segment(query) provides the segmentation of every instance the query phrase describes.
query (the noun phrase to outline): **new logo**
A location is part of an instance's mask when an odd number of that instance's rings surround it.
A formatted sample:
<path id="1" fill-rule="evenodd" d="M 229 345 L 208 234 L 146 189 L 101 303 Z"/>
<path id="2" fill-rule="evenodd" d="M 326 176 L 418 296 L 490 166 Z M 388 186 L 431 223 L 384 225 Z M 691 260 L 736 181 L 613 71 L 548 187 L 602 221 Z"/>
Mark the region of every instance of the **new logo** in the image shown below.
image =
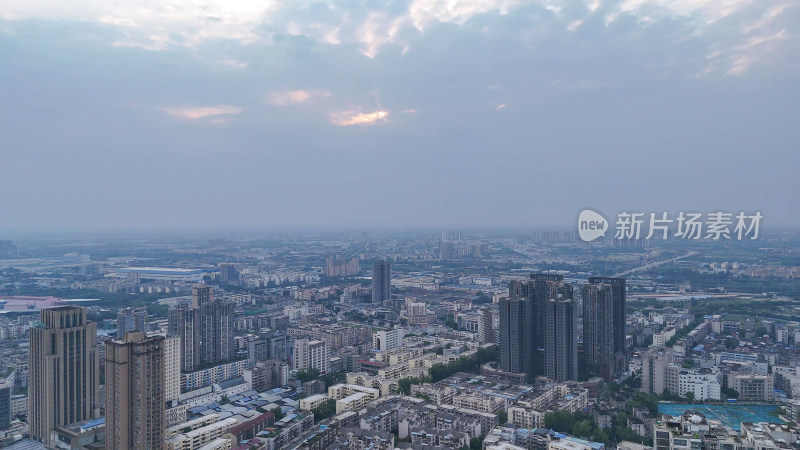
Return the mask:
<path id="1" fill-rule="evenodd" d="M 578 228 L 579 236 L 584 242 L 589 242 L 605 235 L 609 227 L 608 222 L 601 214 L 590 209 L 585 209 L 579 214 L 578 223 Z"/>

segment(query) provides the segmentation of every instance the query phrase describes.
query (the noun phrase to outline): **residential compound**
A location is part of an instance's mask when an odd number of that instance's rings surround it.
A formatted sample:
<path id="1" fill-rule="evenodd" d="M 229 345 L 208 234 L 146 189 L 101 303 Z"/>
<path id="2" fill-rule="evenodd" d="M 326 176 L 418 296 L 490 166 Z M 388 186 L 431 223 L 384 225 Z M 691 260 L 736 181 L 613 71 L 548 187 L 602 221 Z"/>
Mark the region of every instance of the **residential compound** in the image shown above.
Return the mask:
<path id="1" fill-rule="evenodd" d="M 500 350 L 499 369 L 513 378 L 530 380 L 541 375 L 556 381 L 579 380 L 579 341 L 581 327 L 583 336 L 581 364 L 587 378 L 599 376 L 609 381 L 616 375 L 626 370 L 626 352 L 625 279 L 592 277 L 582 290 L 583 310 L 582 328 L 578 320 L 579 314 L 572 284 L 564 281 L 563 276 L 551 274 L 531 274 L 529 280 L 512 280 L 509 285 L 508 296 L 499 300 L 499 342 Z"/>
<path id="2" fill-rule="evenodd" d="M 655 349 L 646 353 L 642 359 L 642 391 L 662 395 L 666 391 L 685 397 L 691 392 L 694 399 L 701 400 L 720 400 L 723 383 L 723 372 L 716 368 L 688 369 L 683 367 L 675 361 L 674 355 L 671 350 L 663 350 Z"/>
<path id="3" fill-rule="evenodd" d="M 774 358 L 772 363 L 763 355 L 714 349 L 707 353 L 705 342 L 714 339 L 715 333 L 709 332 L 715 327 L 719 330 L 719 316 L 706 318 L 683 338 L 671 347 L 653 347 L 644 353 L 641 360 L 642 380 L 642 391 L 661 395 L 666 391 L 684 397 L 690 396 L 697 400 L 724 400 L 723 391 L 734 392 L 739 401 L 771 402 L 775 399 L 777 386 L 786 390 L 779 391 L 781 396 L 793 397 L 794 390 L 800 385 L 794 368 L 777 365 L 778 359 Z M 693 356 L 697 356 L 701 360 L 697 365 Z"/>
<path id="4" fill-rule="evenodd" d="M 800 431 L 794 426 L 782 425 L 771 423 L 763 423 L 741 422 L 737 431 L 723 425 L 720 421 L 708 419 L 701 414 L 688 411 L 685 415 L 677 416 L 665 415 L 655 422 L 653 428 L 653 449 L 658 450 L 704 449 L 731 449 L 735 450 L 754 449 L 796 449 L 800 438 Z"/>

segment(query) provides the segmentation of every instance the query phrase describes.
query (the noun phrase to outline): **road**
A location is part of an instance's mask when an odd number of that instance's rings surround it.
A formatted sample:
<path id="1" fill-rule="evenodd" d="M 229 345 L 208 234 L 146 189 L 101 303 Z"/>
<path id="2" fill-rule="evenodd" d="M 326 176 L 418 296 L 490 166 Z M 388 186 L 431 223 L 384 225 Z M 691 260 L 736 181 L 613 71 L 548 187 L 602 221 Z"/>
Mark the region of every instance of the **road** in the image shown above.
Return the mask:
<path id="1" fill-rule="evenodd" d="M 623 272 L 612 275 L 612 277 L 623 277 L 630 274 L 640 271 L 645 270 L 665 264 L 669 263 L 689 257 L 696 255 L 699 252 L 695 251 L 688 251 L 687 253 L 679 256 L 663 260 L 655 261 L 636 268 L 631 269 Z"/>

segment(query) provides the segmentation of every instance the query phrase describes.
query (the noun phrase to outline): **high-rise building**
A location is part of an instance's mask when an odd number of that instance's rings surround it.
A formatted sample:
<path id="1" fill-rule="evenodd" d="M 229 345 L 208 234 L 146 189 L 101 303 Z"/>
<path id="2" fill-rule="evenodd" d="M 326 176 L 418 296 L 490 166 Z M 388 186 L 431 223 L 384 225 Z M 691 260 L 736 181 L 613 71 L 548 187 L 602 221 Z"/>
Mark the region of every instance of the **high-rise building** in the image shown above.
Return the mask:
<path id="1" fill-rule="evenodd" d="M 5 383 L 0 383 L 0 431 L 10 427 L 12 415 L 11 406 L 11 384 Z"/>
<path id="2" fill-rule="evenodd" d="M 240 278 L 240 274 L 235 265 L 231 263 L 219 263 L 220 275 L 220 280 L 221 284 L 226 285 L 238 285 Z"/>
<path id="3" fill-rule="evenodd" d="M 353 258 L 349 260 L 338 258 L 327 258 L 324 273 L 324 275 L 328 277 L 351 276 L 357 275 L 360 271 L 360 264 L 358 258 Z"/>
<path id="4" fill-rule="evenodd" d="M 282 386 L 288 381 L 288 365 L 284 361 L 273 359 L 264 361 L 259 361 L 252 367 L 245 370 L 243 375 L 246 382 L 250 383 L 252 389 L 260 392 Z"/>
<path id="5" fill-rule="evenodd" d="M 126 450 L 133 449 L 154 450 L 163 448 L 165 427 L 165 338 L 161 336 L 147 336 L 141 332 L 128 332 L 124 339 L 106 341 L 106 383 L 105 387 L 106 405 L 106 450 Z"/>
<path id="6" fill-rule="evenodd" d="M 311 340 L 304 338 L 302 339 L 296 339 L 294 343 L 293 350 L 292 369 L 295 370 L 312 368 L 317 369 L 319 373 L 324 374 L 328 372 L 329 358 L 329 351 L 327 341 Z"/>
<path id="7" fill-rule="evenodd" d="M 460 249 L 456 248 L 453 242 L 441 242 L 439 245 L 439 257 L 442 259 L 457 259 L 461 256 Z"/>
<path id="8" fill-rule="evenodd" d="M 287 360 L 288 352 L 288 335 L 284 332 L 272 332 L 266 335 L 265 335 L 269 348 L 269 352 L 268 359 L 277 359 L 283 361 Z"/>
<path id="9" fill-rule="evenodd" d="M 257 361 L 265 361 L 271 359 L 277 359 L 285 362 L 287 355 L 287 334 L 280 332 L 270 332 L 253 339 L 248 342 L 248 357 L 251 368 Z"/>
<path id="10" fill-rule="evenodd" d="M 613 309 L 613 348 L 615 359 L 615 372 L 619 373 L 627 370 L 626 325 L 626 280 L 622 278 L 598 277 L 589 277 L 589 284 L 594 285 L 602 285 L 609 286 L 609 288 L 603 287 L 603 289 L 608 289 L 612 297 Z"/>
<path id="11" fill-rule="evenodd" d="M 481 339 L 484 344 L 494 343 L 494 331 L 492 311 L 488 306 L 481 311 L 481 324 L 480 329 Z"/>
<path id="12" fill-rule="evenodd" d="M 40 321 L 33 323 L 30 329 L 28 421 L 31 437 L 42 442 L 48 446 L 52 445 L 50 432 L 53 428 L 98 418 L 99 362 L 97 344 L 97 328 L 95 323 L 87 320 L 85 308 L 71 306 L 64 306 L 44 309 L 40 313 Z"/>
<path id="13" fill-rule="evenodd" d="M 611 381 L 615 374 L 614 333 L 614 299 L 612 286 L 605 284 L 587 284 L 582 288 L 583 308 L 583 344 L 584 362 L 587 378 L 596 377 L 601 377 L 606 381 Z"/>
<path id="14" fill-rule="evenodd" d="M 533 351 L 533 372 L 535 376 L 544 375 L 545 371 L 544 366 L 544 345 L 545 341 L 544 334 L 545 330 L 544 317 L 544 313 L 546 302 L 558 291 L 558 287 L 563 283 L 563 275 L 542 273 L 534 273 L 530 274 L 531 283 L 533 283 L 532 294 L 534 314 L 534 327 L 533 325 L 535 347 Z"/>
<path id="15" fill-rule="evenodd" d="M 13 244 L 12 240 L 0 240 L 0 258 L 10 257 L 15 255 L 17 251 L 17 246 Z"/>
<path id="16" fill-rule="evenodd" d="M 535 376 L 533 372 L 534 331 L 533 304 L 526 291 L 528 284 L 516 283 L 510 285 L 510 297 L 501 299 L 499 303 L 499 316 L 500 346 L 499 364 L 502 371 L 510 373 L 526 373 L 529 379 Z"/>
<path id="17" fill-rule="evenodd" d="M 180 337 L 166 337 L 164 343 L 164 357 L 165 401 L 177 400 L 180 395 L 181 378 L 180 380 L 181 362 L 180 346 L 181 342 Z"/>
<path id="18" fill-rule="evenodd" d="M 562 282 L 551 286 L 550 297 L 545 303 L 544 314 L 544 342 L 545 376 L 559 382 L 578 379 L 577 336 L 577 314 L 571 285 Z"/>
<path id="19" fill-rule="evenodd" d="M 180 370 L 186 372 L 190 372 L 201 365 L 200 342 L 200 332 L 201 324 L 199 308 L 193 308 L 186 304 L 182 304 L 168 310 L 168 324 L 167 337 L 174 337 L 179 339 Z"/>
<path id="20" fill-rule="evenodd" d="M 382 303 L 391 298 L 391 269 L 389 261 L 377 261 L 373 264 L 372 281 L 372 303 Z"/>
<path id="21" fill-rule="evenodd" d="M 400 329 L 393 329 L 391 330 L 381 330 L 373 332 L 373 349 L 377 351 L 382 352 L 403 346 L 404 330 Z"/>
<path id="22" fill-rule="evenodd" d="M 499 320 L 500 366 L 501 370 L 512 373 L 526 373 L 529 380 L 545 374 L 545 313 L 547 302 L 568 290 L 570 299 L 572 297 L 570 285 L 564 283 L 563 276 L 554 274 L 530 274 L 530 280 L 514 280 L 509 285 L 509 297 L 499 302 Z"/>
<path id="23" fill-rule="evenodd" d="M 262 337 L 254 337 L 249 340 L 247 344 L 248 348 L 248 360 L 251 367 L 253 367 L 256 362 L 269 360 L 269 344 L 266 338 Z"/>
<path id="24" fill-rule="evenodd" d="M 234 302 L 218 299 L 214 299 L 212 286 L 200 285 L 193 287 L 192 305 L 180 304 L 168 311 L 168 337 L 180 337 L 181 370 L 185 372 L 193 371 L 202 364 L 215 364 L 231 360 L 235 355 L 233 330 Z"/>
<path id="25" fill-rule="evenodd" d="M 463 239 L 463 232 L 461 231 L 442 231 L 440 240 L 443 241 L 459 241 Z"/>
<path id="26" fill-rule="evenodd" d="M 642 386 L 641 390 L 646 393 L 653 393 L 661 395 L 667 387 L 667 368 L 673 361 L 672 349 L 656 348 L 647 351 L 642 357 Z"/>
<path id="27" fill-rule="evenodd" d="M 200 308 L 201 328 L 200 346 L 201 352 L 201 362 L 205 364 L 214 364 L 231 360 L 235 355 L 233 328 L 234 304 L 228 301 L 215 300 L 210 302 L 203 303 Z"/>
<path id="28" fill-rule="evenodd" d="M 117 314 L 117 338 L 123 338 L 127 332 L 136 331 L 146 332 L 147 313 L 146 308 L 129 308 L 121 308 Z"/>
<path id="29" fill-rule="evenodd" d="M 192 288 L 192 307 L 197 308 L 201 307 L 204 304 L 209 303 L 213 301 L 213 287 L 205 285 L 197 285 Z"/>

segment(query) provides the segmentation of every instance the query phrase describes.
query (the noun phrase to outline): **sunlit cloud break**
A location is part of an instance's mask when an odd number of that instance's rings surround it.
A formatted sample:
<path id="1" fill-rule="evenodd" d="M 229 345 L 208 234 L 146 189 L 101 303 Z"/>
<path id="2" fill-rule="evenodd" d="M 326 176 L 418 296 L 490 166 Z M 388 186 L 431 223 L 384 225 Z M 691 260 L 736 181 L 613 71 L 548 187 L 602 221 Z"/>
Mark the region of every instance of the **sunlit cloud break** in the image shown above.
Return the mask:
<path id="1" fill-rule="evenodd" d="M 379 121 L 385 121 L 389 115 L 388 111 L 381 110 L 368 113 L 361 113 L 352 111 L 348 111 L 330 114 L 330 122 L 338 126 L 366 125 L 375 123 Z"/>
<path id="2" fill-rule="evenodd" d="M 304 103 L 318 97 L 326 97 L 330 95 L 329 92 L 321 90 L 286 90 L 288 91 L 274 92 L 269 95 L 269 101 L 274 105 L 279 106 L 283 106 Z"/>
<path id="3" fill-rule="evenodd" d="M 242 108 L 230 105 L 219 105 L 217 106 L 185 107 L 160 108 L 162 111 L 173 116 L 185 119 L 194 120 L 202 119 L 207 117 L 211 117 L 225 115 L 238 115 L 243 111 Z"/>

